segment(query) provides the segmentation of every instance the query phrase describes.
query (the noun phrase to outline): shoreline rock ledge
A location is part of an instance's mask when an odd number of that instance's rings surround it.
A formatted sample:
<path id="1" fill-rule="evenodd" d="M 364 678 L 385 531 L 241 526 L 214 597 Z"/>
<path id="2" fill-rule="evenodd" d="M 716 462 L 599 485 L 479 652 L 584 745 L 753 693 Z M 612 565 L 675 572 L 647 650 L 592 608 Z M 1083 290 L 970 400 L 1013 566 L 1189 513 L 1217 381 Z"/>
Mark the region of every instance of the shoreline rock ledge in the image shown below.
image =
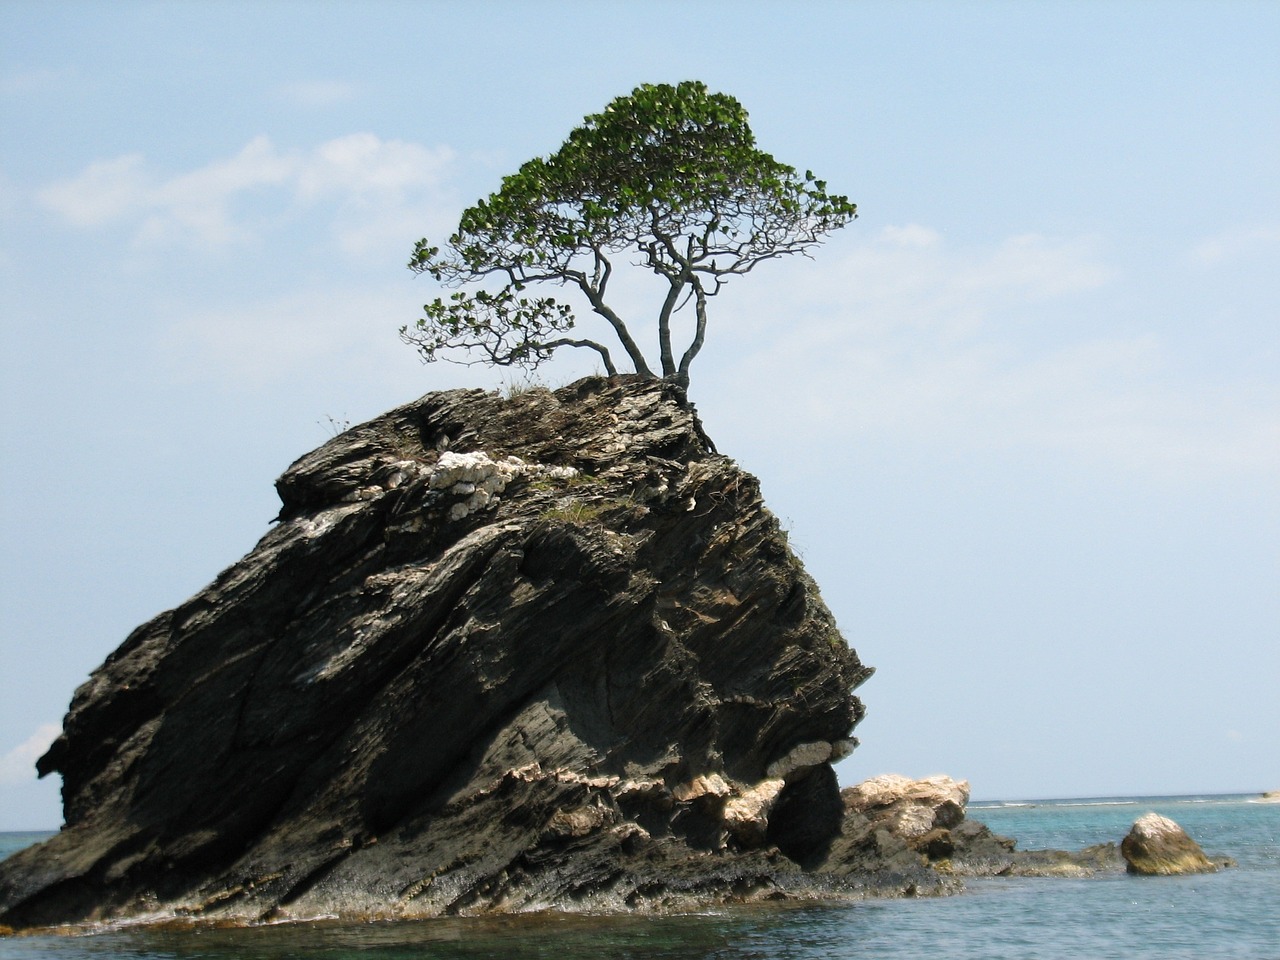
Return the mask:
<path id="1" fill-rule="evenodd" d="M 852 691 L 872 673 L 848 646 L 750 476 L 715 451 L 679 388 L 661 381 L 595 377 L 555 391 L 536 389 L 507 398 L 474 389 L 434 393 L 349 430 L 292 464 L 276 484 L 283 505 L 277 523 L 248 554 L 190 600 L 138 627 L 75 694 L 60 735 L 37 769 L 62 775 L 65 825 L 59 834 L 0 863 L 0 923 L 15 928 L 120 920 L 244 923 L 325 917 L 373 919 L 503 911 L 653 909 L 786 896 L 942 891 L 948 881 L 864 816 L 852 835 L 831 764 L 848 754 L 864 707 Z M 954 829 L 954 809 L 941 819 L 925 815 L 912 829 Z M 857 863 L 889 847 L 894 857 Z"/>

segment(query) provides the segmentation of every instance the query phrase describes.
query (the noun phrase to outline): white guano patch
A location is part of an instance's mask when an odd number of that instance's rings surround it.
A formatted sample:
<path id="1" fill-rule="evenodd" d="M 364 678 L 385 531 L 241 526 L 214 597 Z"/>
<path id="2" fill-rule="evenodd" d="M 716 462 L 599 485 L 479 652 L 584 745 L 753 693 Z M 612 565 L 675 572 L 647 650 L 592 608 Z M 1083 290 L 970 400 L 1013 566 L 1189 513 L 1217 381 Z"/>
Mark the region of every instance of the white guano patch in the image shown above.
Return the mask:
<path id="1" fill-rule="evenodd" d="M 530 464 L 513 455 L 496 461 L 483 452 L 456 453 L 451 451 L 443 454 L 432 470 L 429 481 L 429 489 L 447 492 L 462 498 L 449 507 L 448 518 L 455 521 L 482 510 L 495 508 L 508 484 L 517 477 L 526 476 L 549 477 L 557 479 L 570 479 L 579 473 L 575 468 Z"/>

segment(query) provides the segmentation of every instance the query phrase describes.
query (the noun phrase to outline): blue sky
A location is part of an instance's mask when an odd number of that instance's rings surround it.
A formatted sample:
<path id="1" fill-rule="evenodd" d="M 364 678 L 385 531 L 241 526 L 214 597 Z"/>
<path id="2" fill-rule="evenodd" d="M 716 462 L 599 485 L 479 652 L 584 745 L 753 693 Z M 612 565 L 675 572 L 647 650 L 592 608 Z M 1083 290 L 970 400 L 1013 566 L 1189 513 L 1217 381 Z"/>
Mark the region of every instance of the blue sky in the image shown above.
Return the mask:
<path id="1" fill-rule="evenodd" d="M 580 119 L 640 83 L 698 79 L 743 101 L 763 150 L 818 175 L 859 204 L 861 218 L 808 259 L 767 264 L 713 301 L 708 344 L 693 368 L 692 395 L 717 446 L 757 475 L 853 646 L 879 672 L 859 691 L 869 707 L 860 749 L 839 767 L 845 783 L 883 772 L 964 777 L 986 799 L 1280 788 L 1280 323 L 1280 6 L 1270 3 L 188 3 L 29 3 L 0 2 L 0 298 L 3 453 L 0 459 L 0 830 L 57 825 L 57 783 L 36 783 L 31 764 L 57 729 L 73 691 L 135 625 L 187 598 L 254 545 L 277 509 L 272 481 L 293 459 L 327 439 L 331 421 L 360 421 L 433 389 L 509 382 L 502 371 L 420 364 L 396 333 L 436 291 L 403 267 L 418 237 L 445 238 L 460 211 L 531 156 L 552 152 Z M 638 276 L 620 303 L 641 331 L 654 294 Z M 594 370 L 591 355 L 565 356 L 544 372 L 554 386 Z"/>

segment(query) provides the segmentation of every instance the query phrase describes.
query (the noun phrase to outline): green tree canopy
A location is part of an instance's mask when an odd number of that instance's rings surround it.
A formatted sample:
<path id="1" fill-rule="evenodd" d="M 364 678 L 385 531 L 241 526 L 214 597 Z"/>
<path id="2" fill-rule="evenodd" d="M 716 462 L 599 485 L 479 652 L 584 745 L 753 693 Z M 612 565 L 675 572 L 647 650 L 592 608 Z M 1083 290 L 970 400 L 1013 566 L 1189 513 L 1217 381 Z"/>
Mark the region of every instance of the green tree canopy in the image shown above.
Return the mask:
<path id="1" fill-rule="evenodd" d="M 657 376 L 622 317 L 608 304 L 609 284 L 620 258 L 652 272 L 667 285 L 657 319 L 660 373 L 687 386 L 690 364 L 704 345 L 708 302 L 731 276 L 748 273 L 763 261 L 807 251 L 856 217 L 856 206 L 843 196 L 827 194 L 825 182 L 779 162 L 756 147 L 746 111 L 736 99 L 691 81 L 674 85 L 643 85 L 584 120 L 552 157 L 529 160 L 491 196 L 465 211 L 445 251 L 421 239 L 408 266 L 458 291 L 424 306 L 425 316 L 399 332 L 428 361 L 443 359 L 533 368 L 566 345 L 596 350 L 610 376 L 619 372 L 606 344 L 573 336 L 576 320 L 572 307 L 549 296 L 526 296 L 530 284 L 561 285 L 577 292 L 609 324 L 638 375 Z M 677 358 L 672 342 L 672 317 L 691 302 L 695 311 L 692 338 Z"/>

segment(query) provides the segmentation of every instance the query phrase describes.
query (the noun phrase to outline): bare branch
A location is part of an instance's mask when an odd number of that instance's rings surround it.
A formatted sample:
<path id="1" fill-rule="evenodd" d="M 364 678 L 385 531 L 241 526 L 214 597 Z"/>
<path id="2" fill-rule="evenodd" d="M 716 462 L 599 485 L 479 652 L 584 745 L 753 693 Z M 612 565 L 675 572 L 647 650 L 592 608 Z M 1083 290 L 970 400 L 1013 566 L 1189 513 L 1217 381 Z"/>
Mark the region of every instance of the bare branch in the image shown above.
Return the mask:
<path id="1" fill-rule="evenodd" d="M 598 342 L 586 339 L 573 339 L 563 338 L 558 340 L 546 342 L 543 347 L 549 351 L 561 346 L 569 346 L 593 349 L 600 354 L 608 376 L 617 376 L 618 372 L 612 361 L 611 356 L 607 348 Z"/>

